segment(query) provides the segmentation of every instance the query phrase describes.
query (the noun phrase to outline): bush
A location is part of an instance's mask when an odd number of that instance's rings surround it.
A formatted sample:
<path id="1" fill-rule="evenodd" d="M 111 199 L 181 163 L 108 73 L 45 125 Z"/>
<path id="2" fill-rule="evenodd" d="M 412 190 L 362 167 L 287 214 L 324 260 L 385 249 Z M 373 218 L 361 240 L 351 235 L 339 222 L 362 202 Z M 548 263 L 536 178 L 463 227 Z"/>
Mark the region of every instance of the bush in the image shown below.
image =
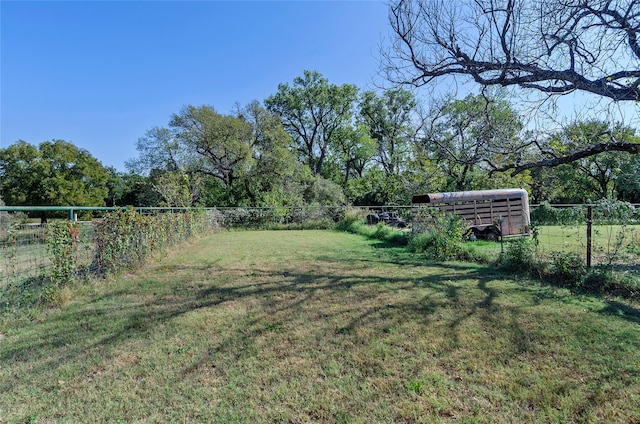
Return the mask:
<path id="1" fill-rule="evenodd" d="M 627 298 L 640 298 L 640 280 L 636 275 L 635 277 L 630 273 L 614 273 L 610 267 L 600 267 L 590 270 L 584 277 L 581 287 L 583 290 L 595 293 L 608 293 L 621 296 Z"/>
<path id="2" fill-rule="evenodd" d="M 342 218 L 336 225 L 336 230 L 354 233 L 358 233 L 358 229 L 362 224 L 365 218 L 365 214 L 364 210 L 357 208 L 351 208 L 346 210 Z"/>
<path id="3" fill-rule="evenodd" d="M 514 270 L 523 270 L 530 273 L 533 269 L 535 262 L 535 245 L 534 241 L 528 238 L 522 237 L 510 241 L 506 244 L 506 248 L 501 262 L 509 269 Z"/>
<path id="4" fill-rule="evenodd" d="M 554 252 L 551 257 L 551 267 L 552 273 L 564 283 L 569 285 L 571 287 L 580 287 L 583 279 L 586 273 L 586 265 L 582 256 L 576 253 L 570 252 Z"/>
<path id="5" fill-rule="evenodd" d="M 460 260 L 481 263 L 489 263 L 493 261 L 492 254 L 481 247 L 486 244 L 494 244 L 494 242 L 480 241 L 469 242 L 463 243 L 462 247 L 462 251 L 459 258 Z"/>
<path id="6" fill-rule="evenodd" d="M 429 259 L 440 260 L 461 259 L 463 251 L 463 241 L 468 233 L 468 229 L 462 220 L 459 216 L 435 209 L 425 208 L 420 211 L 418 233 L 409 240 L 409 248 L 411 251 L 424 253 Z"/>
<path id="7" fill-rule="evenodd" d="M 606 199 L 602 199 L 594 205 L 593 212 L 593 218 L 596 223 L 600 225 L 625 225 L 631 223 L 636 217 L 637 210 L 630 203 L 616 200 Z"/>
<path id="8" fill-rule="evenodd" d="M 542 202 L 540 205 L 532 209 L 530 214 L 532 222 L 538 225 L 569 225 L 584 224 L 586 219 L 586 212 L 583 206 L 564 208 L 553 207 L 547 202 Z"/>

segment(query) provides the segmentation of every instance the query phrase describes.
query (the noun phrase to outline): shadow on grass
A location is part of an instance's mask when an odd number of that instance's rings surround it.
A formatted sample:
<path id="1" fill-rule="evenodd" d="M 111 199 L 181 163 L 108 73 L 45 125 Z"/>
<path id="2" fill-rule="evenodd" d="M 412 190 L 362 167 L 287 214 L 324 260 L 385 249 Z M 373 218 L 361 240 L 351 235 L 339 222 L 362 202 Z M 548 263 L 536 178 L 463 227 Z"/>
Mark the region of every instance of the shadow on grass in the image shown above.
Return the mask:
<path id="1" fill-rule="evenodd" d="M 607 306 L 603 308 L 599 311 L 600 313 L 612 316 L 632 322 L 640 324 L 640 309 L 614 300 L 605 300 Z"/>
<path id="2" fill-rule="evenodd" d="M 336 262 L 344 262 L 344 270 L 337 274 L 322 272 L 298 272 L 293 269 L 272 271 L 254 268 L 234 278 L 229 285 L 218 285 L 216 280 L 206 281 L 203 287 L 175 285 L 171 291 L 152 296 L 136 293 L 136 287 L 122 289 L 97 296 L 89 305 L 70 305 L 65 309 L 53 311 L 45 320 L 30 325 L 41 327 L 39 331 L 29 333 L 10 346 L 0 346 L 0 363 L 29 362 L 31 373 L 36 374 L 60 367 L 69 362 L 89 362 L 97 353 L 102 356 L 107 355 L 118 346 L 145 335 L 158 326 L 185 314 L 206 308 L 214 308 L 226 303 L 248 299 L 266 302 L 271 298 L 288 294 L 292 301 L 286 303 L 276 302 L 268 307 L 281 313 L 284 307 L 295 317 L 314 302 L 322 302 L 326 295 L 352 295 L 350 290 L 367 288 L 357 293 L 358 300 L 370 302 L 365 310 L 356 302 L 343 305 L 336 311 L 317 311 L 322 318 L 329 321 L 335 315 L 350 317 L 349 322 L 335 328 L 335 332 L 351 333 L 359 327 L 372 324 L 381 319 L 401 321 L 409 318 L 426 325 L 433 321 L 435 314 L 461 301 L 460 290 L 467 290 L 453 282 L 460 278 L 475 282 L 484 295 L 467 314 L 463 308 L 450 324 L 454 331 L 467 317 L 482 309 L 490 309 L 497 294 L 488 286 L 493 277 L 485 275 L 477 267 L 472 269 L 456 264 L 440 265 L 435 273 L 408 278 L 383 275 L 361 275 L 361 270 L 369 267 L 368 260 L 361 258 L 354 264 L 352 259 L 346 258 Z M 380 293 L 419 288 L 445 293 L 445 299 L 435 300 L 429 295 L 414 301 L 391 305 L 383 302 Z M 206 272 L 209 268 L 197 266 L 172 266 L 172 272 Z M 379 263 L 394 263 L 392 255 L 370 260 Z M 234 337 L 248 338 L 256 337 L 255 332 L 248 331 Z M 418 260 L 407 259 L 402 265 L 419 266 Z M 249 328 L 259 326 L 259 319 L 246 322 Z M 16 382 L 8 380 L 1 383 L 10 390 Z M 139 283 L 152 277 L 132 278 Z M 239 341 L 229 340 L 225 344 L 236 345 Z M 396 310 L 403 312 L 399 314 L 388 313 Z"/>
<path id="3" fill-rule="evenodd" d="M 132 340 L 146 337 L 156 327 L 193 311 L 219 307 L 227 303 L 252 299 L 261 303 L 266 311 L 284 313 L 288 316 L 339 322 L 325 337 L 352 336 L 362 327 L 370 326 L 381 331 L 411 320 L 423 327 L 425 332 L 434 324 L 448 326 L 449 351 L 463 346 L 461 335 L 463 324 L 474 316 L 487 332 L 506 331 L 512 343 L 511 355 L 526 352 L 530 346 L 529 337 L 517 319 L 521 309 L 536 304 L 530 295 L 530 305 L 508 306 L 495 304 L 503 292 L 519 288 L 498 290 L 491 285 L 504 274 L 493 268 L 461 263 L 426 264 L 420 255 L 412 254 L 394 244 L 380 242 L 373 244 L 373 254 L 340 257 L 318 254 L 316 260 L 331 270 L 336 263 L 340 273 L 302 271 L 293 264 L 277 270 L 254 267 L 239 273 L 233 266 L 171 265 L 170 272 L 208 276 L 201 284 L 157 281 L 153 275 L 134 277 L 132 284 L 158 284 L 158 293 L 136 294 L 136 287 L 125 288 L 98 296 L 88 305 L 72 305 L 67 309 L 56 311 L 39 324 L 41 331 L 32 331 L 10 346 L 0 346 L 0 363 L 29 362 L 30 373 L 37 375 L 63 366 L 70 361 L 91 364 L 92 358 L 110 356 L 113 351 Z M 278 328 L 278 323 L 264 323 L 264 316 L 254 317 L 246 316 L 246 331 L 231 333 L 228 338 L 213 344 L 199 359 L 184 370 L 185 375 L 192 373 L 223 350 L 228 352 L 240 346 L 248 346 L 265 330 Z M 308 315 L 308 307 L 322 301 L 328 294 L 338 298 L 349 295 L 354 301 Z M 374 265 L 415 268 L 415 276 L 364 273 Z M 638 322 L 638 310 L 631 308 L 632 314 L 620 304 L 610 303 L 611 309 L 602 312 Z M 417 289 L 421 297 L 388 303 L 384 294 Z M 7 378 L 0 384 L 10 390 L 20 381 Z M 237 355 L 251 354 L 250 350 L 239 349 Z M 287 297 L 288 301 L 273 300 L 277 297 Z M 221 284 L 220 276 L 231 276 Z M 166 292 L 167 284 L 174 290 Z"/>

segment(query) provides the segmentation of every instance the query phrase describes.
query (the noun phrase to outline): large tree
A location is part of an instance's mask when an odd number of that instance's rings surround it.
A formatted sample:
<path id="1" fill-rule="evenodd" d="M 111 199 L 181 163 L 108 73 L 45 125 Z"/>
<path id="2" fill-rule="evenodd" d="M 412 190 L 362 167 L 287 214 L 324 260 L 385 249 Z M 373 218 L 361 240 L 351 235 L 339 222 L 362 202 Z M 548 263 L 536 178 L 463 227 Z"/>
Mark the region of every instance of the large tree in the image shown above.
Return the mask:
<path id="1" fill-rule="evenodd" d="M 633 191 L 630 177 L 629 168 L 635 157 L 614 152 L 604 152 L 600 154 L 578 159 L 570 163 L 542 171 L 537 169 L 534 173 L 535 187 L 533 197 L 560 203 L 576 203 L 606 198 L 613 198 L 618 196 L 619 187 L 625 186 Z M 582 149 L 586 146 L 603 142 L 613 133 L 616 138 L 629 142 L 639 141 L 633 128 L 620 125 L 612 125 L 603 121 L 592 120 L 575 122 L 563 130 L 551 136 L 542 147 L 551 154 L 561 156 Z"/>
<path id="2" fill-rule="evenodd" d="M 168 204 L 187 204 L 198 202 L 210 205 L 242 205 L 289 204 L 302 196 L 302 188 L 295 188 L 300 179 L 299 166 L 292 139 L 284 129 L 278 116 L 271 113 L 255 101 L 231 115 L 218 114 L 211 106 L 186 106 L 178 113 L 173 115 L 168 126 L 150 129 L 138 142 L 139 157 L 126 163 L 129 168 L 137 172 L 148 173 L 151 182 Z"/>
<path id="3" fill-rule="evenodd" d="M 278 116 L 265 109 L 258 101 L 254 100 L 236 113 L 239 118 L 251 125 L 252 133 L 250 144 L 253 157 L 252 166 L 247 170 L 246 177 L 243 181 L 243 192 L 249 204 L 253 205 L 268 206 L 293 205 L 301 201 L 302 191 L 300 184 L 302 168 L 295 154 L 295 145 L 291 137 L 284 129 Z"/>
<path id="4" fill-rule="evenodd" d="M 360 119 L 369 127 L 371 136 L 377 142 L 377 160 L 384 170 L 387 176 L 397 175 L 406 161 L 410 150 L 410 143 L 415 131 L 415 126 L 412 122 L 412 115 L 415 111 L 416 101 L 413 94 L 409 91 L 400 88 L 387 90 L 380 95 L 372 91 L 368 91 L 362 94 L 360 104 Z"/>
<path id="5" fill-rule="evenodd" d="M 238 117 L 218 114 L 211 106 L 185 106 L 179 114 L 174 114 L 169 124 L 176 138 L 180 140 L 188 150 L 197 153 L 203 160 L 199 162 L 198 171 L 219 180 L 227 187 L 232 186 L 236 179 L 240 177 L 249 165 L 252 155 L 251 147 L 252 131 L 251 125 Z"/>
<path id="6" fill-rule="evenodd" d="M 390 22 L 395 36 L 392 48 L 386 52 L 387 76 L 394 82 L 422 86 L 447 76 L 466 77 L 483 86 L 515 86 L 550 95 L 564 94 L 578 91 L 592 94 L 599 98 L 617 101 L 640 101 L 640 2 L 635 0 L 554 0 L 537 2 L 525 0 L 397 0 L 390 6 Z M 640 144 L 617 139 L 612 132 L 607 139 L 565 156 L 543 156 L 531 162 L 514 162 L 501 164 L 497 169 L 519 172 L 538 166 L 555 166 L 608 151 L 621 151 L 637 154 L 640 150 Z"/>
<path id="7" fill-rule="evenodd" d="M 269 111 L 279 114 L 284 126 L 296 143 L 300 156 L 308 165 L 314 175 L 321 175 L 324 163 L 330 150 L 330 144 L 335 141 L 336 131 L 351 123 L 353 107 L 357 98 L 357 87 L 350 84 L 344 84 L 340 86 L 332 84 L 318 72 L 305 71 L 303 77 L 295 77 L 293 85 L 285 84 L 279 84 L 277 93 L 269 97 L 265 102 Z"/>
<path id="8" fill-rule="evenodd" d="M 103 206 L 108 193 L 107 183 L 110 175 L 103 165 L 85 149 L 81 149 L 69 142 L 62 140 L 45 141 L 36 147 L 22 140 L 0 151 L 0 184 L 4 200 L 8 205 L 17 206 Z"/>
<path id="9" fill-rule="evenodd" d="M 512 155 L 520 148 L 521 142 L 519 137 L 523 126 L 520 118 L 509 102 L 497 96 L 469 95 L 463 100 L 450 99 L 432 110 L 431 114 L 425 118 L 424 136 L 416 140 L 418 151 L 422 156 L 425 152 L 447 175 L 449 188 L 455 190 L 466 190 L 484 188 L 478 185 L 485 183 L 487 172 L 493 162 Z"/>

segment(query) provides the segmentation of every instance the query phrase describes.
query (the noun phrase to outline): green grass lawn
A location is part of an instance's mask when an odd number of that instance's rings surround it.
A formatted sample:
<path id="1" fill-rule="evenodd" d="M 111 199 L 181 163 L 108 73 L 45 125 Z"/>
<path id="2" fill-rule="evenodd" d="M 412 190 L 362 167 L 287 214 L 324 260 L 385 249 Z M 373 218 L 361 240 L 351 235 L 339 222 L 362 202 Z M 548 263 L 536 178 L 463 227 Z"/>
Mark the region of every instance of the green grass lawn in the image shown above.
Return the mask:
<path id="1" fill-rule="evenodd" d="M 134 273 L 59 291 L 51 307 L 0 317 L 0 423 L 43 422 L 428 422 L 640 422 L 640 305 L 618 300 L 572 295 L 567 291 L 544 287 L 532 282 L 512 280 L 488 266 L 454 263 L 433 265 L 398 248 L 350 234 L 327 231 L 243 232 L 214 234 L 185 244 Z"/>

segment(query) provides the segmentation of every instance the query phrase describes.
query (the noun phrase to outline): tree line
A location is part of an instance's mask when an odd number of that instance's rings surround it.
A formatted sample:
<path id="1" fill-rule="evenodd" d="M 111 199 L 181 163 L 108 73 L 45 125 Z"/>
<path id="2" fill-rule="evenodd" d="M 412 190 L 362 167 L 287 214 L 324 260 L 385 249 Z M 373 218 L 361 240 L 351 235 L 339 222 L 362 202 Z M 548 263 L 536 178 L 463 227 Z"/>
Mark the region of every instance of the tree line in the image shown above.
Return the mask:
<path id="1" fill-rule="evenodd" d="M 577 119 L 552 132 L 529 128 L 518 107 L 531 92 L 542 94 L 542 102 L 559 95 L 579 91 L 617 102 L 640 102 L 640 9 L 636 1 L 579 0 L 543 2 L 399 0 L 390 4 L 390 25 L 394 35 L 390 48 L 383 52 L 383 69 L 395 88 L 366 92 L 351 84 L 333 85 L 317 71 L 307 71 L 289 83 L 280 84 L 275 93 L 262 101 L 254 101 L 224 115 L 210 105 L 187 105 L 172 115 L 166 125 L 150 128 L 136 143 L 138 156 L 126 162 L 127 173 L 102 166 L 90 153 L 60 139 L 34 146 L 22 141 L 0 150 L 0 187 L 4 201 L 9 205 L 263 206 L 408 204 L 415 193 L 521 187 L 528 190 L 533 202 L 580 203 L 607 198 L 640 203 L 640 141 L 634 127 L 607 119 L 591 118 Z M 481 89 L 460 99 L 452 95 L 426 102 L 416 94 L 417 87 L 430 86 L 447 77 L 470 79 Z"/>

